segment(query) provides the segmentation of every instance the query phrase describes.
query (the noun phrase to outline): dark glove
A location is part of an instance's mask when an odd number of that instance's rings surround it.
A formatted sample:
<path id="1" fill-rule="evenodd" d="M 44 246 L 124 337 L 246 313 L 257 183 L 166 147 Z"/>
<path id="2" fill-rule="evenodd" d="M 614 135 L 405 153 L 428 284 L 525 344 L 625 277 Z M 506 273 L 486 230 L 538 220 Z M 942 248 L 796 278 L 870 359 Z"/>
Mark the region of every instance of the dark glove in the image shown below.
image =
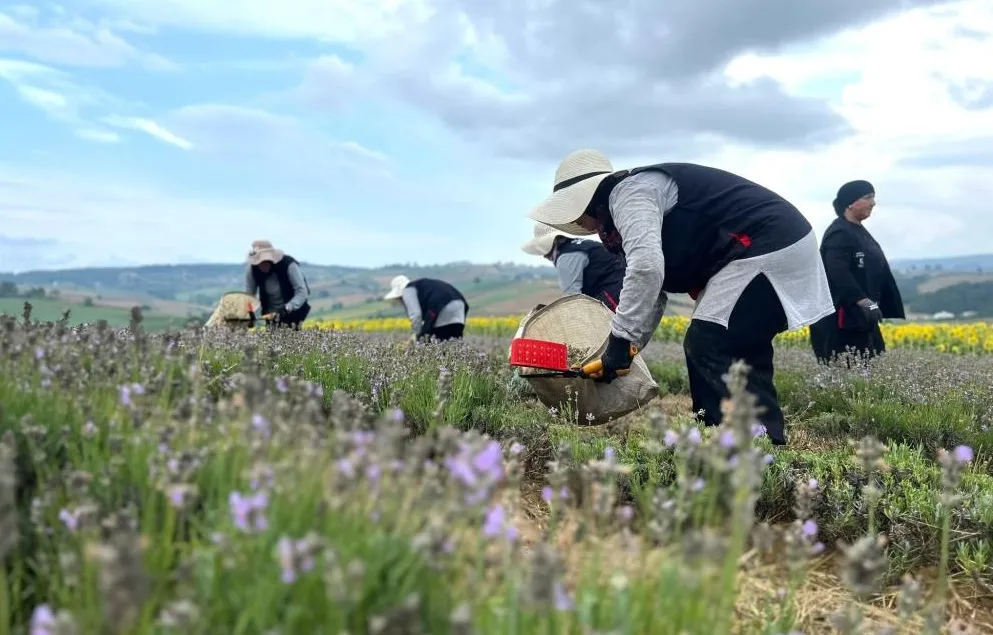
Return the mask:
<path id="1" fill-rule="evenodd" d="M 862 299 L 858 304 L 869 324 L 874 325 L 878 323 L 882 320 L 882 313 L 877 303 L 869 299 Z"/>
<path id="2" fill-rule="evenodd" d="M 287 323 L 289 319 L 290 313 L 284 306 L 276 315 L 276 321 L 279 323 Z"/>
<path id="3" fill-rule="evenodd" d="M 609 383 L 630 369 L 636 349 L 628 340 L 618 337 L 611 333 L 609 337 L 606 349 L 600 360 L 602 368 L 600 374 L 594 377 L 595 381 Z"/>

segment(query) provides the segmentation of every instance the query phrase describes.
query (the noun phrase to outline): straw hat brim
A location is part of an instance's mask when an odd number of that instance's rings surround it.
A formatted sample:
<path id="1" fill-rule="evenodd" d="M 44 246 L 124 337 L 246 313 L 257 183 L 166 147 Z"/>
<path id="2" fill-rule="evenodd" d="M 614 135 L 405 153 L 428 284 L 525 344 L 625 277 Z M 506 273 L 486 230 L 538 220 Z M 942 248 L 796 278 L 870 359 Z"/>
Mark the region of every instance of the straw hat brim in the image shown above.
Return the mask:
<path id="1" fill-rule="evenodd" d="M 584 180 L 553 193 L 529 213 L 529 218 L 574 235 L 590 235 L 597 232 L 586 229 L 576 223 L 589 206 L 598 187 L 603 180 L 612 174 L 604 173 Z"/>
<path id="2" fill-rule="evenodd" d="M 281 261 L 284 256 L 282 250 L 271 248 L 261 250 L 250 256 L 249 261 L 251 265 L 256 266 L 265 261 L 270 261 L 274 263 Z"/>
<path id="3" fill-rule="evenodd" d="M 562 235 L 557 233 L 551 233 L 539 237 L 533 238 L 522 245 L 522 249 L 525 253 L 536 256 L 543 257 L 547 255 L 552 250 L 556 237 Z"/>

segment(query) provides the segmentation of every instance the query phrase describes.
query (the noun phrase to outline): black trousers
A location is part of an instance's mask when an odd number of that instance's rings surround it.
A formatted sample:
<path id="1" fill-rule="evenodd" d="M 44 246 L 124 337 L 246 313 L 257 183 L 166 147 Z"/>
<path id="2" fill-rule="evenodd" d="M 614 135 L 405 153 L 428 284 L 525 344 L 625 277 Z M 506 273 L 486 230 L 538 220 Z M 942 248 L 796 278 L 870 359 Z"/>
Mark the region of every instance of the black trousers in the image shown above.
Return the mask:
<path id="1" fill-rule="evenodd" d="M 813 351 L 819 362 L 825 364 L 842 359 L 848 368 L 865 365 L 868 361 L 886 351 L 885 342 L 879 324 L 875 324 L 869 329 L 840 329 L 837 324 L 836 312 L 810 326 L 810 341 Z M 860 355 L 861 363 L 855 361 Z"/>
<path id="2" fill-rule="evenodd" d="M 464 332 L 464 324 L 452 324 L 430 329 L 426 334 L 440 341 L 452 339 L 462 339 Z"/>
<path id="3" fill-rule="evenodd" d="M 774 357 L 773 340 L 776 335 L 787 330 L 788 321 L 777 294 L 766 276 L 760 273 L 743 291 L 730 316 L 727 328 L 715 323 L 692 319 L 684 339 L 684 348 L 693 408 L 698 418 L 707 425 L 719 425 L 722 418 L 720 402 L 729 395 L 724 377 L 734 360 L 743 359 L 750 367 L 748 390 L 757 396 L 758 404 L 766 410 L 758 416 L 773 444 L 786 445 L 784 419 L 774 382 Z"/>
<path id="4" fill-rule="evenodd" d="M 305 303 L 304 305 L 291 312 L 284 318 L 278 322 L 268 320 L 267 324 L 271 326 L 288 327 L 298 331 L 308 315 L 311 309 L 309 303 Z"/>

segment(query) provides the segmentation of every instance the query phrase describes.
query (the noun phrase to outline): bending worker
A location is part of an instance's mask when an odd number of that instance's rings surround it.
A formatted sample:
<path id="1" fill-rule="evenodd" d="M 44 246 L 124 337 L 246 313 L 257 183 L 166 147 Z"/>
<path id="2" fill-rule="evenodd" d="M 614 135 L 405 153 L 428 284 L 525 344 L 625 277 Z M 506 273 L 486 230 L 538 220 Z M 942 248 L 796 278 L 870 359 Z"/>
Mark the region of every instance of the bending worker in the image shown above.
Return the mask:
<path id="1" fill-rule="evenodd" d="M 398 275 L 391 281 L 391 289 L 383 299 L 402 303 L 410 320 L 415 339 L 421 340 L 430 337 L 438 340 L 459 339 L 463 337 L 469 306 L 463 295 L 453 286 L 445 281 L 427 278 L 423 278 L 412 281 L 404 275 Z"/>
<path id="2" fill-rule="evenodd" d="M 310 311 L 309 298 L 309 286 L 298 262 L 292 257 L 273 247 L 271 242 L 264 240 L 257 240 L 252 243 L 246 274 L 246 293 L 254 297 L 258 292 L 262 315 L 273 317 L 266 322 L 286 325 L 298 330 Z"/>
<path id="3" fill-rule="evenodd" d="M 624 263 L 621 257 L 610 252 L 598 241 L 571 237 L 543 223 L 535 223 L 533 238 L 522 246 L 523 252 L 548 259 L 555 267 L 559 276 L 559 285 L 564 295 L 581 293 L 599 300 L 612 311 L 616 310 L 624 278 Z"/>
<path id="4" fill-rule="evenodd" d="M 765 411 L 759 416 L 773 444 L 786 444 L 785 425 L 774 383 L 773 340 L 778 333 L 812 324 L 834 310 L 815 235 L 809 222 L 792 204 L 768 189 L 739 176 L 718 169 L 689 163 L 664 163 L 616 171 L 603 153 L 584 149 L 566 156 L 556 171 L 551 195 L 529 214 L 530 218 L 571 234 L 598 234 L 606 247 L 625 256 L 626 264 L 624 283 L 604 356 L 602 381 L 609 381 L 632 364 L 631 345 L 644 349 L 662 319 L 669 293 L 688 293 L 697 302 L 683 343 L 694 413 L 708 426 L 721 423 L 721 400 L 728 395 L 723 377 L 734 360 L 743 359 L 750 367 L 749 388 Z"/>
<path id="5" fill-rule="evenodd" d="M 845 356 L 847 365 L 851 365 L 853 353 L 867 360 L 885 351 L 885 343 L 880 328 L 880 320 L 890 318 L 905 319 L 905 311 L 901 294 L 882 249 L 862 223 L 870 217 L 875 205 L 875 190 L 868 181 L 858 180 L 843 184 L 832 204 L 838 217 L 829 225 L 822 239 L 820 248 L 836 311 L 810 327 L 810 342 L 819 362 L 828 363 L 838 356 Z"/>

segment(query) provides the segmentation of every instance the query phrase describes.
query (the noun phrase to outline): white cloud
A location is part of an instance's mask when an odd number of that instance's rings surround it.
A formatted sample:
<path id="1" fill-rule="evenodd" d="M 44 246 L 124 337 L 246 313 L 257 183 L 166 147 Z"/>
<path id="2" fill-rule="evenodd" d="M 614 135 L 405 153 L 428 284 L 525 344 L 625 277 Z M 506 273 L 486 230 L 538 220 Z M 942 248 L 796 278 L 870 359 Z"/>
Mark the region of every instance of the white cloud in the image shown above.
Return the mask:
<path id="1" fill-rule="evenodd" d="M 993 6 L 982 0 L 966 0 L 941 9 L 917 10 L 859 29 L 850 30 L 806 50 L 775 56 L 745 55 L 735 60 L 725 69 L 729 76 L 739 80 L 768 75 L 796 91 L 824 91 L 818 83 L 834 83 L 838 77 L 854 78 L 839 90 L 835 84 L 833 105 L 854 127 L 856 135 L 818 152 L 758 152 L 727 148 L 706 159 L 769 186 L 794 201 L 820 230 L 835 217 L 830 205 L 837 188 L 848 179 L 865 178 L 876 185 L 879 205 L 868 225 L 891 256 L 945 255 L 993 250 L 993 242 L 983 238 L 993 232 L 993 180 L 993 153 L 986 153 L 987 163 L 942 168 L 940 159 L 943 147 L 985 138 L 993 145 L 993 109 L 968 109 L 955 100 L 948 86 L 979 81 L 993 86 L 993 65 L 986 63 L 993 48 Z M 935 165 L 912 166 L 905 161 L 910 157 L 926 158 L 935 152 Z M 990 35 L 987 39 L 961 35 L 963 27 Z"/>
<path id="2" fill-rule="evenodd" d="M 64 96 L 57 92 L 27 85 L 17 86 L 17 91 L 25 101 L 53 115 L 58 116 L 65 112 L 69 107 L 69 102 Z"/>
<path id="3" fill-rule="evenodd" d="M 286 0 L 276 3 L 266 0 L 241 0 L 236 4 L 223 0 L 88 0 L 89 4 L 115 15 L 162 26 L 274 38 L 305 38 L 325 42 L 356 44 L 373 41 L 383 41 L 393 35 L 400 34 L 410 22 L 424 17 L 428 11 L 424 0 Z"/>
<path id="4" fill-rule="evenodd" d="M 184 138 L 179 136 L 152 120 L 140 117 L 122 117 L 112 116 L 104 119 L 105 123 L 116 126 L 140 131 L 165 143 L 186 150 L 190 150 L 195 147 L 191 142 Z"/>
<path id="5" fill-rule="evenodd" d="M 121 142 L 121 137 L 117 133 L 110 131 L 93 128 L 83 128 L 75 131 L 75 134 L 81 138 L 98 143 L 104 143 L 108 144 Z"/>
<path id="6" fill-rule="evenodd" d="M 0 164 L 0 222 L 5 240 L 21 242 L 46 238 L 33 262 L 49 262 L 55 254 L 70 255 L 59 266 L 88 266 L 114 259 L 140 263 L 170 263 L 189 253 L 199 261 L 230 262 L 242 259 L 253 239 L 264 237 L 284 247 L 296 257 L 315 262 L 359 262 L 370 265 L 381 259 L 388 259 L 390 251 L 406 245 L 411 240 L 429 250 L 448 244 L 449 238 L 430 233 L 397 232 L 388 227 L 378 227 L 373 220 L 340 215 L 293 200 L 277 199 L 229 200 L 223 203 L 185 196 L 149 183 L 124 182 L 97 174 L 69 174 L 55 170 L 33 171 Z"/>
<path id="7" fill-rule="evenodd" d="M 0 12 L 0 53 L 19 53 L 46 63 L 85 67 L 112 67 L 135 63 L 154 70 L 173 70 L 176 66 L 160 55 L 140 51 L 112 31 L 107 25 L 96 23 L 77 17 L 55 26 L 39 25 L 37 11 L 26 11 L 22 9 L 15 13 L 22 20 L 17 20 L 11 15 Z"/>
<path id="8" fill-rule="evenodd" d="M 46 65 L 18 60 L 0 58 L 0 78 L 10 83 L 24 101 L 40 109 L 51 117 L 76 127 L 90 127 L 86 122 L 92 111 L 102 111 L 128 109 L 134 106 L 95 86 L 78 82 L 72 75 L 59 69 Z"/>

